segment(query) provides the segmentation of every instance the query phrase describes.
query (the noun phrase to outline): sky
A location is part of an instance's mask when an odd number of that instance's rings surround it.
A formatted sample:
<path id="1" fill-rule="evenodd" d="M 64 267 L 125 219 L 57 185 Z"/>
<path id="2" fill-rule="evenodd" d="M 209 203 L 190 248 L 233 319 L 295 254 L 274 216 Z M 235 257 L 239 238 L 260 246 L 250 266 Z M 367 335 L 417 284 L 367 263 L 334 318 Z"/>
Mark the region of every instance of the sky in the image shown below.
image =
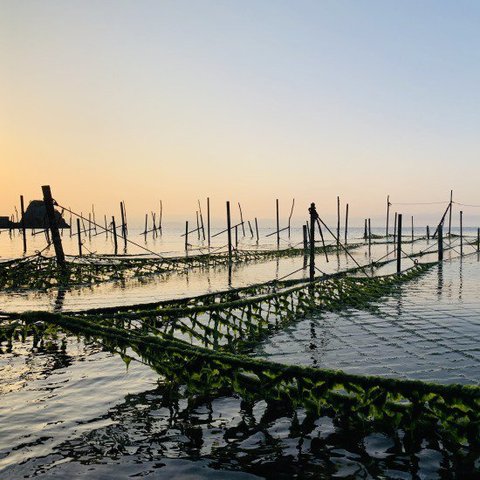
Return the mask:
<path id="1" fill-rule="evenodd" d="M 119 200 L 126 200 L 130 218 L 140 219 L 162 199 L 166 218 L 177 219 L 195 215 L 197 199 L 211 198 L 214 217 L 223 217 L 225 201 L 240 202 L 247 217 L 274 217 L 275 199 L 279 197 L 282 215 L 287 215 L 292 197 L 296 199 L 296 216 L 303 217 L 310 202 L 315 201 L 320 212 L 327 217 L 336 213 L 336 195 L 349 204 L 352 219 L 384 217 L 386 194 L 394 202 L 448 201 L 451 188 L 459 203 L 480 204 L 479 182 L 480 178 L 480 1 L 404 0 L 258 1 L 140 1 L 50 1 L 0 0 L 0 215 L 11 213 L 21 193 L 28 199 L 41 198 L 41 185 L 50 184 L 56 201 L 86 211 L 93 202 L 97 211 L 115 213 Z M 405 214 L 438 216 L 444 206 L 394 206 Z M 479 219 L 480 209 L 464 207 L 466 221 Z"/>

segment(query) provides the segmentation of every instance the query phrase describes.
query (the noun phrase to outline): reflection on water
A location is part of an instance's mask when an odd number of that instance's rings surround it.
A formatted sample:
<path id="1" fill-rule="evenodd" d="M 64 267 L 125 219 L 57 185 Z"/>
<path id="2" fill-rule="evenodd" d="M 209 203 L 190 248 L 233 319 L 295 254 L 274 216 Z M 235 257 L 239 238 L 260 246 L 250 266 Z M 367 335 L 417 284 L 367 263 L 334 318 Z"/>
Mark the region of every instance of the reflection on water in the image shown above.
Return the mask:
<path id="1" fill-rule="evenodd" d="M 209 267 L 193 269 L 184 274 L 178 273 L 158 276 L 154 275 L 68 289 L 60 292 L 53 289 L 46 292 L 0 292 L 0 310 L 5 311 L 48 310 L 63 311 L 80 310 L 97 307 L 138 304 L 198 295 L 223 290 L 230 287 L 235 288 L 282 278 L 308 278 L 308 269 L 304 261 L 305 257 L 301 254 L 293 257 L 285 257 L 228 266 Z M 361 245 L 345 254 L 330 255 L 328 263 L 324 255 L 317 255 L 315 261 L 319 272 L 332 273 L 368 263 L 367 245 Z M 387 253 L 392 253 L 393 249 L 383 244 L 371 244 L 372 259 L 386 258 Z M 419 241 L 412 245 L 404 244 L 404 250 L 409 254 L 423 251 L 426 247 L 426 241 Z M 392 274 L 395 270 L 395 261 L 376 270 L 376 275 Z M 423 262 L 435 260 L 436 253 L 427 254 L 419 258 Z M 414 264 L 412 259 L 403 259 L 403 269 Z M 451 251 L 445 251 L 445 258 L 456 254 Z"/>
<path id="2" fill-rule="evenodd" d="M 45 370 L 22 387 L 22 398 L 19 391 L 4 395 L 0 415 L 3 432 L 0 447 L 0 473 L 2 479 L 32 478 L 125 478 L 129 476 L 188 478 L 277 478 L 466 478 L 478 469 L 478 455 L 451 452 L 434 438 L 413 438 L 401 430 L 374 431 L 371 427 L 354 428 L 328 416 L 310 417 L 303 408 L 290 408 L 277 402 L 245 401 L 236 395 L 218 394 L 207 396 L 188 395 L 183 386 L 160 382 L 156 387 L 152 385 L 154 377 L 148 368 L 133 361 L 126 371 L 120 359 L 86 345 L 75 346 L 71 337 L 64 346 L 49 356 L 59 358 L 60 349 L 71 358 L 67 364 L 43 362 Z"/>
<path id="3" fill-rule="evenodd" d="M 200 396 L 186 394 L 185 386 L 169 384 L 146 365 L 134 360 L 126 366 L 119 356 L 106 352 L 101 345 L 55 331 L 44 337 L 29 334 L 0 348 L 0 479 L 34 478 L 100 478 L 113 479 L 129 477 L 171 478 L 400 478 L 476 478 L 480 473 L 479 451 L 451 451 L 434 437 L 413 437 L 400 430 L 355 429 L 330 417 L 311 418 L 302 408 L 290 409 L 266 401 L 246 402 L 236 395 L 225 393 Z M 256 353 L 287 363 L 334 367 L 357 373 L 387 375 L 448 382 L 476 383 L 480 382 L 480 358 L 477 340 L 480 336 L 480 298 L 477 256 L 443 264 L 368 311 L 350 311 L 309 316 L 266 340 Z M 144 302 L 220 290 L 227 284 L 238 286 L 279 278 L 302 266 L 303 256 L 249 265 L 207 269 L 165 279 L 148 278 L 64 291 L 51 291 L 46 299 L 44 294 L 1 294 L 0 302 L 11 310 L 41 308 L 64 310 Z M 337 255 L 328 262 L 318 256 L 319 269 L 330 271 L 355 265 L 348 255 Z M 374 259 L 393 251 L 384 245 L 371 245 L 371 254 Z M 369 254 L 367 245 L 351 253 L 358 262 Z M 394 266 L 384 268 L 381 273 L 390 273 Z"/>
<path id="4" fill-rule="evenodd" d="M 400 287 L 398 292 L 371 304 L 367 309 L 361 310 L 351 308 L 336 312 L 321 312 L 313 314 L 272 335 L 257 347 L 256 355 L 280 362 L 297 365 L 302 364 L 344 370 L 348 372 L 414 379 L 444 383 L 480 384 L 480 348 L 477 341 L 480 336 L 480 274 L 476 255 L 438 265 L 421 277 Z"/>

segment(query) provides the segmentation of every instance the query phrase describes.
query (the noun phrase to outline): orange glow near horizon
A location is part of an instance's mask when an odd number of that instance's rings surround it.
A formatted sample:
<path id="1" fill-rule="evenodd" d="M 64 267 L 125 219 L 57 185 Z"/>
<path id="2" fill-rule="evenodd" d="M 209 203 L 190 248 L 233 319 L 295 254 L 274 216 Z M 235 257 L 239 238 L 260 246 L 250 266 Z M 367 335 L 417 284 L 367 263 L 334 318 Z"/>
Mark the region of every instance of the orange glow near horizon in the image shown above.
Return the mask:
<path id="1" fill-rule="evenodd" d="M 461 29 L 442 22 L 426 36 L 423 25 L 430 25 L 430 11 L 414 4 L 391 11 L 384 5 L 367 15 L 360 6 L 335 4 L 274 5 L 251 3 L 244 10 L 235 4 L 149 3 L 112 5 L 105 1 L 94 5 L 47 2 L 23 4 L 14 2 L 7 5 L 0 20 L 0 90 L 3 96 L 0 111 L 0 214 L 10 214 L 21 193 L 28 199 L 40 198 L 42 184 L 50 184 L 57 200 L 85 212 L 94 203 L 100 212 L 116 212 L 119 200 L 125 200 L 131 217 L 140 222 L 146 212 L 156 208 L 162 198 L 167 220 L 194 216 L 198 199 L 212 198 L 213 217 L 223 218 L 225 200 L 240 201 L 247 215 L 273 219 L 275 198 L 281 199 L 282 215 L 287 216 L 293 196 L 296 200 L 296 217 L 303 218 L 310 202 L 314 200 L 325 215 L 335 216 L 337 195 L 350 204 L 352 221 L 384 216 L 386 194 L 398 202 L 447 200 L 451 188 L 464 203 L 480 204 L 476 182 L 479 172 L 476 106 L 480 101 L 477 85 L 480 69 L 462 55 L 462 35 L 478 35 L 477 24 L 466 17 Z M 415 14 L 422 29 L 408 21 Z"/>

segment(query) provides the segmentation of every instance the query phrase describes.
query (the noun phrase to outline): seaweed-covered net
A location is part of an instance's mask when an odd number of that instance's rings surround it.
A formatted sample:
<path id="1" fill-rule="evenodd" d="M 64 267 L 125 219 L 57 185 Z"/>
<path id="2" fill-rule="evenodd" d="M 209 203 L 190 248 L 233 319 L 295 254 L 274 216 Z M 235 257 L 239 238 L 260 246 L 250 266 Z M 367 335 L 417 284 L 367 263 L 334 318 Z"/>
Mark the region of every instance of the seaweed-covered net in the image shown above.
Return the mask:
<path id="1" fill-rule="evenodd" d="M 184 273 L 193 268 L 201 268 L 223 266 L 230 264 L 238 264 L 305 255 L 304 249 L 290 247 L 285 249 L 267 250 L 256 250 L 234 249 L 232 257 L 224 252 L 211 252 L 175 257 L 166 257 L 159 255 L 109 255 L 91 254 L 80 257 L 68 256 L 65 269 L 59 269 L 56 258 L 46 255 L 41 252 L 27 257 L 0 262 L 0 289 L 32 289 L 43 290 L 60 285 L 68 287 L 79 285 L 95 284 L 108 281 L 123 280 L 151 275 L 167 275 L 171 273 Z M 337 247 L 328 245 L 324 247 L 315 247 L 316 254 L 332 251 Z M 358 244 L 352 244 L 347 247 L 351 249 L 358 247 Z"/>
<path id="2" fill-rule="evenodd" d="M 359 307 L 390 293 L 403 283 L 422 274 L 431 266 L 423 264 L 397 275 L 368 278 L 343 275 L 318 280 L 312 283 L 286 282 L 279 284 L 266 284 L 189 299 L 127 309 L 107 310 L 68 315 L 37 312 L 9 316 L 3 323 L 2 334 L 7 341 L 33 330 L 38 339 L 48 324 L 99 341 L 110 350 L 120 353 L 128 364 L 132 356 L 149 364 L 169 382 L 184 385 L 192 395 L 203 395 L 225 391 L 235 392 L 248 401 L 259 399 L 293 408 L 302 407 L 313 418 L 328 414 L 358 428 L 374 425 L 378 429 L 401 429 L 414 438 L 434 438 L 451 451 L 471 451 L 478 448 L 480 421 L 480 390 L 477 386 L 441 385 L 422 382 L 353 375 L 338 371 L 284 365 L 252 358 L 246 355 L 251 345 L 270 332 L 316 309 L 340 309 L 347 305 Z"/>

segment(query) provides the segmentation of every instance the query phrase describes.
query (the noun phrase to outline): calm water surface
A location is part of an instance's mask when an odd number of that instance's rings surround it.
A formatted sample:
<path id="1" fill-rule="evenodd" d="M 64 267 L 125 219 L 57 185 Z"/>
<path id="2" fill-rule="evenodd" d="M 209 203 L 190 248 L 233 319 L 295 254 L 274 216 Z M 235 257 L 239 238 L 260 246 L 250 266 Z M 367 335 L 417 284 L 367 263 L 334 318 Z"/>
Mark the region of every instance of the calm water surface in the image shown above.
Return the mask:
<path id="1" fill-rule="evenodd" d="M 395 479 L 478 478 L 480 467 L 478 452 L 465 458 L 452 455 L 436 442 L 428 439 L 408 440 L 402 431 L 353 431 L 328 417 L 322 417 L 311 423 L 302 409 L 282 411 L 263 402 L 247 403 L 235 395 L 215 395 L 205 398 L 187 396 L 183 386 L 173 387 L 138 359 L 127 366 L 119 356 L 105 351 L 102 346 L 71 335 L 61 333 L 34 346 L 32 337 L 0 347 L 0 478 L 83 478 L 106 479 L 131 478 L 276 478 L 390 478 Z M 401 292 L 373 305 L 368 311 L 348 310 L 333 314 L 316 314 L 303 319 L 260 344 L 254 354 L 278 361 L 341 369 L 357 373 L 370 373 L 445 382 L 480 383 L 480 282 L 479 257 L 473 256 L 447 262 L 401 288 Z M 105 304 L 134 303 L 195 294 L 228 286 L 226 271 L 211 269 L 179 278 L 151 279 L 123 284 L 107 284 L 65 292 L 60 300 L 56 291 L 46 295 L 1 293 L 1 309 L 18 310 L 41 308 L 75 310 Z M 235 286 L 280 277 L 302 266 L 302 257 L 236 267 L 232 282 Z M 327 272 L 353 265 L 353 260 L 345 255 L 334 255 L 328 264 L 319 258 L 318 267 Z M 367 262 L 370 254 L 367 245 L 355 251 L 355 259 Z M 385 245 L 372 246 L 371 255 L 376 259 L 388 252 Z M 427 247 L 419 243 L 414 249 Z"/>

